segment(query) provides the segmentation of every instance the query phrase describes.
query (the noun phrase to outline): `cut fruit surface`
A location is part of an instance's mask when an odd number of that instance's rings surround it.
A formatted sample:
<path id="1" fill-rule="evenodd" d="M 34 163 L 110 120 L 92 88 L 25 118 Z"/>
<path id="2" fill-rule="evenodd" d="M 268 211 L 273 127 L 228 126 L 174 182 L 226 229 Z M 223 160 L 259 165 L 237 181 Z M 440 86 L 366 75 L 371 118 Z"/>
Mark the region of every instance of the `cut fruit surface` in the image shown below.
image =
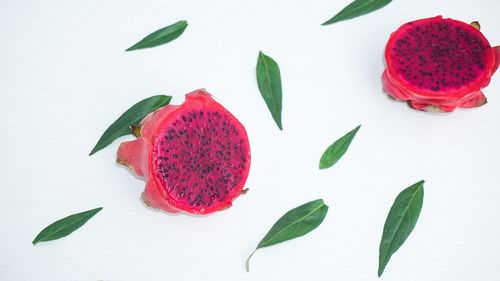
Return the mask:
<path id="1" fill-rule="evenodd" d="M 488 41 L 478 29 L 478 25 L 472 25 L 451 19 L 444 19 L 440 16 L 424 19 L 406 23 L 391 35 L 386 47 L 385 56 L 387 67 L 382 76 L 385 91 L 396 99 L 407 100 L 411 106 L 419 110 L 436 109 L 443 111 L 451 111 L 458 107 L 475 107 L 485 104 L 486 100 L 481 89 L 489 84 L 491 77 L 498 66 L 498 47 L 492 48 Z"/>
<path id="2" fill-rule="evenodd" d="M 186 101 L 178 106 L 171 105 L 161 108 L 149 115 L 142 121 L 140 129 L 140 136 L 137 140 L 122 143 L 118 151 L 118 162 L 128 166 L 139 176 L 146 177 L 147 185 L 142 197 L 147 205 L 170 212 L 184 211 L 195 214 L 205 214 L 230 207 L 234 199 L 241 193 L 249 172 L 250 164 L 250 149 L 247 134 L 242 124 L 228 111 L 218 103 L 205 90 L 198 90 L 186 95 Z"/>

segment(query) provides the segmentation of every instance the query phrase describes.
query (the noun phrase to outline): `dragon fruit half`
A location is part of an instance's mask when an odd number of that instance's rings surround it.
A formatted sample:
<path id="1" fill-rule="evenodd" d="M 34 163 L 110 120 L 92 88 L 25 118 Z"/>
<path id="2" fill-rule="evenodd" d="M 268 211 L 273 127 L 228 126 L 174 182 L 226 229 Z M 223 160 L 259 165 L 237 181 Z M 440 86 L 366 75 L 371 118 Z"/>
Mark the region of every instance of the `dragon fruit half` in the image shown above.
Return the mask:
<path id="1" fill-rule="evenodd" d="M 491 47 L 488 41 L 479 30 L 479 24 L 475 22 L 470 24 L 451 19 L 444 19 L 440 16 L 406 23 L 391 35 L 385 50 L 385 58 L 387 66 L 382 77 L 384 89 L 391 97 L 400 100 L 406 100 L 410 106 L 416 109 L 426 111 L 440 111 L 449 112 L 458 107 L 469 108 L 480 106 L 486 103 L 486 99 L 481 89 L 489 84 L 491 77 L 498 67 L 500 62 L 500 46 Z"/>
<path id="2" fill-rule="evenodd" d="M 250 169 L 250 149 L 247 134 L 244 127 L 234 116 L 218 103 L 204 90 L 197 90 L 186 95 L 186 101 L 180 105 L 168 105 L 157 110 L 145 117 L 138 128 L 134 128 L 134 134 L 139 138 L 121 144 L 118 150 L 117 162 L 131 168 L 136 175 L 145 178 L 147 182 L 142 198 L 146 205 L 170 212 L 182 211 L 194 214 L 206 214 L 230 207 L 233 200 L 242 193 Z"/>

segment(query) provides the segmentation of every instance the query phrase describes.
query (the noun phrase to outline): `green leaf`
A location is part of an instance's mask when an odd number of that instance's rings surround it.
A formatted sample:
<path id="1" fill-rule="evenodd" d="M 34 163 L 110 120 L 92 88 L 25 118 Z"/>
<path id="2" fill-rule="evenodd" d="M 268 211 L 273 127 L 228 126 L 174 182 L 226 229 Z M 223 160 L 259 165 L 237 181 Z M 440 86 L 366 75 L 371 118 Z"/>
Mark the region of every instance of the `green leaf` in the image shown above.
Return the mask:
<path id="1" fill-rule="evenodd" d="M 321 169 L 325 169 L 330 167 L 334 165 L 345 153 L 349 147 L 352 141 L 359 129 L 361 125 L 360 125 L 336 141 L 326 149 L 322 156 L 320 160 L 319 167 Z"/>
<path id="2" fill-rule="evenodd" d="M 400 247 L 403 244 L 414 228 L 416 224 L 420 214 L 423 202 L 424 190 L 424 181 L 421 180 L 401 192 L 397 197 L 390 210 L 385 223 L 379 250 L 379 261 L 378 276 L 380 277 L 391 257 Z"/>
<path id="3" fill-rule="evenodd" d="M 350 19 L 372 12 L 381 8 L 388 4 L 393 0 L 356 0 L 350 4 L 343 9 L 332 18 L 321 25 L 328 25 L 337 22 Z"/>
<path id="4" fill-rule="evenodd" d="M 260 242 L 256 248 L 248 258 L 246 262 L 246 270 L 249 271 L 249 263 L 252 256 L 258 249 L 266 247 L 289 240 L 302 236 L 310 232 L 319 226 L 323 221 L 328 211 L 328 207 L 321 198 L 302 205 L 291 210 L 285 214 L 276 222 L 265 236 Z"/>
<path id="5" fill-rule="evenodd" d="M 89 156 L 106 147 L 119 137 L 131 134 L 130 126 L 136 126 L 145 116 L 159 108 L 169 104 L 172 96 L 156 95 L 145 99 L 135 104 L 125 112 L 114 122 L 108 127 L 90 153 Z"/>
<path id="6" fill-rule="evenodd" d="M 96 214 L 103 209 L 102 207 L 98 208 L 75 214 L 69 216 L 59 220 L 51 224 L 42 230 L 36 237 L 33 241 L 33 245 L 35 245 L 39 242 L 49 241 L 58 239 L 66 236 L 70 234 L 82 226 L 91 218 Z"/>
<path id="7" fill-rule="evenodd" d="M 270 57 L 266 55 L 260 51 L 259 53 L 256 70 L 257 81 L 260 92 L 266 103 L 272 115 L 272 116 L 280 130 L 282 130 L 281 111 L 282 113 L 282 92 L 280 70 L 278 64 Z"/>
<path id="8" fill-rule="evenodd" d="M 130 51 L 147 48 L 150 48 L 165 44 L 178 38 L 184 31 L 188 25 L 187 21 L 181 20 L 171 25 L 158 30 L 150 34 L 134 45 L 125 51 Z"/>

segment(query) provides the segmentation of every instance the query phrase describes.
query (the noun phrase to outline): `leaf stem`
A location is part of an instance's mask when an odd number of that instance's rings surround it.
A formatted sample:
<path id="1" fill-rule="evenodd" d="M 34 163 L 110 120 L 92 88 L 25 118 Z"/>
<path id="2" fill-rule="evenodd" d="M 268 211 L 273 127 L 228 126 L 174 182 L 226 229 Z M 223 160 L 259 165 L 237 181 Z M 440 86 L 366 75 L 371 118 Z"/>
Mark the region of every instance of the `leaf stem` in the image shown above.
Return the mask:
<path id="1" fill-rule="evenodd" d="M 250 255 L 247 259 L 246 262 L 245 267 L 246 265 L 246 271 L 249 272 L 249 270 L 250 260 L 253 255 L 257 250 L 256 248 Z"/>

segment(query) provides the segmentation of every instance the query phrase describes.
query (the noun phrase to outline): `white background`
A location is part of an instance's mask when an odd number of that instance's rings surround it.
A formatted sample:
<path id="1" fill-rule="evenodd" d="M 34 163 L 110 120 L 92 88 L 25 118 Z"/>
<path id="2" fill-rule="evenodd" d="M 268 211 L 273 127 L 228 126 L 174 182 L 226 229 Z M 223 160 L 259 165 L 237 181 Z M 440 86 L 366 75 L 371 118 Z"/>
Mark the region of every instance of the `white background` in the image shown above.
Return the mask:
<path id="1" fill-rule="evenodd" d="M 378 248 L 385 217 L 398 192 L 421 179 L 426 179 L 424 205 L 418 224 L 409 239 L 391 259 L 382 278 L 388 280 L 493 280 L 500 275 L 500 203 L 500 171 L 498 163 L 500 156 L 500 78 L 498 73 L 485 92 L 490 102 L 479 109 L 459 110 L 449 114 L 430 114 L 412 110 L 403 103 L 391 101 L 382 93 L 380 77 L 383 70 L 383 50 L 390 33 L 404 22 L 440 14 L 468 22 L 478 20 L 492 45 L 500 44 L 500 1 L 395 1 L 375 13 L 329 26 L 319 26 L 351 1 L 337 1 L 62 1 L 2 1 L 0 7 L 0 280 L 294 280 L 377 280 Z M 184 94 L 198 88 L 206 88 L 247 127 L 252 149 L 252 169 L 246 185 L 251 192 L 237 199 L 232 209 L 204 217 L 167 214 L 146 209 L 139 198 L 145 184 L 115 162 L 116 147 L 123 138 L 91 157 L 87 155 L 105 128 L 133 103 L 156 94 L 174 95 L 173 103 L 182 103 Z M 258 251 L 253 257 L 250 274 L 245 272 L 244 261 L 275 221 L 290 208 L 320 197 L 331 207 L 323 224 L 307 236 Z M 281 67 L 283 87 L 283 132 L 278 130 L 256 86 L 255 67 L 259 49 L 275 59 Z M 101 206 L 103 210 L 78 231 L 60 240 L 32 245 L 31 240 L 48 224 L 67 215 Z M 190 24 L 181 38 L 160 47 L 127 53 L 123 51 L 148 34 L 184 18 Z M 329 170 L 318 170 L 319 159 L 326 146 L 359 124 L 363 124 L 345 157 Z"/>

